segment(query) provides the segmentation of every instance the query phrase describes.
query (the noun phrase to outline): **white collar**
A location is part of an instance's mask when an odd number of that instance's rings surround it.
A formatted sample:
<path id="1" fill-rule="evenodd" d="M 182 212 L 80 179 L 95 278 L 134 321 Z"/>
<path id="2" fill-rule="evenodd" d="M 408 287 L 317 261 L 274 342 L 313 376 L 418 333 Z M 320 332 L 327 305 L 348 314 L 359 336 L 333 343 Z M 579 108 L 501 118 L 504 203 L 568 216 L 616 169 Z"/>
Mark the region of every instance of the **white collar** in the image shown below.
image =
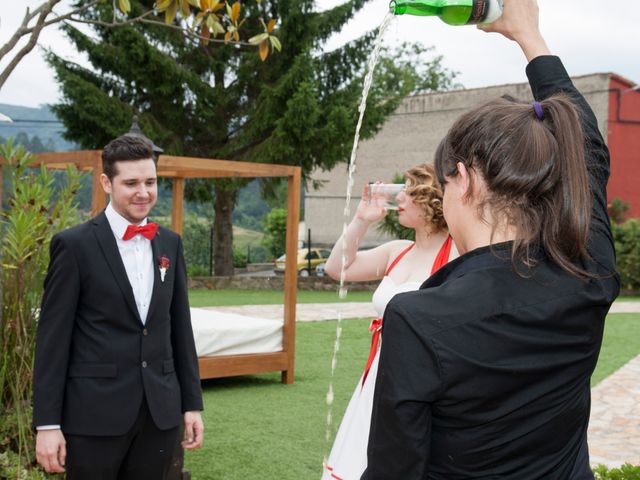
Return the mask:
<path id="1" fill-rule="evenodd" d="M 127 228 L 131 223 L 121 215 L 115 210 L 110 202 L 105 210 L 105 214 L 107 218 L 111 228 L 114 234 L 118 239 L 122 239 Z M 138 224 L 138 226 L 143 226 L 147 224 L 147 217 L 143 221 Z"/>

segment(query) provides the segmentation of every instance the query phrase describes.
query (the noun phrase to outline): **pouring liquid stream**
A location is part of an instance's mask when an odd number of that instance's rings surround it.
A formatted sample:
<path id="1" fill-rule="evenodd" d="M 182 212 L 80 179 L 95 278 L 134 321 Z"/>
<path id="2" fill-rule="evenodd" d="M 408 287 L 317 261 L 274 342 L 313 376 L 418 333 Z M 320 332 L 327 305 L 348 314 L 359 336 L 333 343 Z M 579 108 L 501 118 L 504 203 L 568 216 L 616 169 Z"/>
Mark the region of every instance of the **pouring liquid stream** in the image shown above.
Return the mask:
<path id="1" fill-rule="evenodd" d="M 360 131 L 364 116 L 368 94 L 372 84 L 375 67 L 379 60 L 382 46 L 383 36 L 395 14 L 390 10 L 384 18 L 379 28 L 373 50 L 368 60 L 366 73 L 360 103 L 358 108 L 359 116 L 355 132 L 353 145 L 348 168 L 348 177 L 345 201 L 342 240 L 342 251 L 339 290 L 339 298 L 344 299 L 347 295 L 347 289 L 345 285 L 347 259 L 345 254 L 346 248 L 346 232 L 351 213 L 350 205 L 356 169 L 356 162 Z M 328 444 L 332 436 L 334 394 L 333 381 L 337 364 L 337 357 L 340 346 L 340 338 L 342 331 L 342 316 L 339 311 L 336 332 L 336 337 L 331 365 L 330 381 L 326 397 L 328 407 L 325 438 Z M 325 454 L 324 462 L 325 466 L 328 458 Z"/>

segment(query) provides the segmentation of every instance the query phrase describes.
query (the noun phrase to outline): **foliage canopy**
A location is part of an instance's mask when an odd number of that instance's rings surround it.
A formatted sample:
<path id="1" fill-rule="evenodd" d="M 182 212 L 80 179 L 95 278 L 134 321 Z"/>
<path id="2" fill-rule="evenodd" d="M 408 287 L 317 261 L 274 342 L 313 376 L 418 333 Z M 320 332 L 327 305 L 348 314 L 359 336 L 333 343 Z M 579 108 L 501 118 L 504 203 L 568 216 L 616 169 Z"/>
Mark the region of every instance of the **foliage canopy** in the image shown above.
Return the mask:
<path id="1" fill-rule="evenodd" d="M 324 12 L 315 12 L 313 0 L 266 0 L 244 2 L 242 9 L 250 18 L 278 18 L 271 31 L 281 40 L 282 52 L 262 62 L 251 48 L 229 44 L 203 44 L 187 38 L 179 32 L 144 22 L 115 29 L 94 24 L 90 35 L 68 25 L 64 29 L 79 51 L 86 53 L 93 68 L 81 67 L 49 52 L 48 58 L 62 87 L 63 102 L 53 108 L 67 127 L 68 137 L 85 148 L 97 149 L 127 130 L 133 114 L 139 115 L 142 130 L 169 154 L 301 166 L 304 180 L 310 180 L 314 169 L 330 169 L 349 158 L 366 60 L 376 33 L 371 32 L 329 52 L 324 51 L 325 44 L 368 0 L 351 0 Z M 401 51 L 386 51 L 378 67 L 375 81 L 370 93 L 361 138 L 372 137 L 403 97 L 412 92 L 452 87 L 454 75 L 442 67 L 440 58 L 429 59 L 429 49 L 406 45 Z M 232 273 L 232 247 L 231 218 L 237 198 L 237 191 L 247 180 L 188 181 L 186 191 L 188 199 L 214 203 L 215 275 Z M 103 5 L 85 11 L 82 16 L 92 21 L 106 21 L 113 12 Z M 131 15 L 145 11 L 151 2 L 132 0 Z M 264 27 L 246 24 L 243 28 L 250 37 L 263 34 Z M 267 195 L 277 190 L 278 180 L 265 180 L 261 186 Z"/>

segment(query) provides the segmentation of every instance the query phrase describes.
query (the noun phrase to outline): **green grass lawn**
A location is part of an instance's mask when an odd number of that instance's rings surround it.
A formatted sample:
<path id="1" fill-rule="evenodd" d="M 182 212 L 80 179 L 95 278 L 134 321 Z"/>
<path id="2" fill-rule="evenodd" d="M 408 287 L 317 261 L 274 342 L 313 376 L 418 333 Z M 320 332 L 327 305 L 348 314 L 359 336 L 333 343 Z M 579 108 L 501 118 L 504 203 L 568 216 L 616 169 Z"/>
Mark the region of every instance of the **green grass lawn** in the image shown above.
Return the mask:
<path id="1" fill-rule="evenodd" d="M 640 296 L 626 296 L 620 295 L 617 300 L 624 301 L 632 301 L 636 302 L 640 301 Z"/>
<path id="2" fill-rule="evenodd" d="M 190 289 L 189 294 L 190 304 L 194 307 L 274 304 L 282 304 L 284 297 L 283 291 L 273 290 L 260 290 L 228 289 L 220 290 L 198 289 Z M 297 290 L 297 303 L 326 303 L 349 302 L 371 302 L 372 293 L 365 291 L 348 291 L 347 299 L 341 300 L 338 296 L 337 287 L 335 291 L 315 291 Z M 640 301 L 640 297 L 620 297 L 619 299 L 625 301 Z"/>
<path id="3" fill-rule="evenodd" d="M 297 325 L 295 380 L 293 385 L 280 384 L 280 373 L 203 381 L 205 404 L 204 418 L 206 427 L 205 446 L 199 451 L 186 453 L 186 466 L 197 480 L 316 480 L 320 478 L 323 456 L 329 452 L 330 441 L 325 440 L 327 409 L 325 399 L 330 380 L 330 369 L 337 321 L 302 323 Z M 370 319 L 341 321 L 343 330 L 336 374 L 333 380 L 335 400 L 333 410 L 334 420 L 332 438 L 366 360 L 370 339 L 367 329 Z M 600 360 L 594 376 L 594 384 L 614 371 L 640 352 L 640 314 L 615 314 L 608 317 Z"/>
<path id="4" fill-rule="evenodd" d="M 190 305 L 193 307 L 214 306 L 226 306 L 241 305 L 282 304 L 284 299 L 284 292 L 273 290 L 254 290 L 232 289 L 219 290 L 197 289 L 190 289 L 189 294 Z M 343 301 L 338 297 L 337 286 L 335 291 L 312 291 L 298 290 L 297 295 L 297 303 L 326 303 L 349 302 L 371 302 L 372 293 L 364 291 L 349 291 L 347 297 Z"/>
<path id="5" fill-rule="evenodd" d="M 204 448 L 198 451 L 186 453 L 186 465 L 195 479 L 238 480 L 290 480 L 319 479 L 322 471 L 322 461 L 330 446 L 325 439 L 327 408 L 325 400 L 330 380 L 331 357 L 333 350 L 337 321 L 302 323 L 297 326 L 295 384 L 281 385 L 279 373 L 233 378 L 208 380 L 203 383 L 205 402 L 204 421 L 207 428 Z M 368 331 L 369 319 L 341 321 L 343 331 L 336 375 L 333 382 L 335 398 L 333 407 L 336 423 L 340 419 L 364 365 L 370 340 Z"/>
<path id="6" fill-rule="evenodd" d="M 592 377 L 592 387 L 617 370 L 631 359 L 640 354 L 640 314 L 612 314 L 607 317 L 605 325 L 605 333 L 602 348 L 597 366 Z"/>

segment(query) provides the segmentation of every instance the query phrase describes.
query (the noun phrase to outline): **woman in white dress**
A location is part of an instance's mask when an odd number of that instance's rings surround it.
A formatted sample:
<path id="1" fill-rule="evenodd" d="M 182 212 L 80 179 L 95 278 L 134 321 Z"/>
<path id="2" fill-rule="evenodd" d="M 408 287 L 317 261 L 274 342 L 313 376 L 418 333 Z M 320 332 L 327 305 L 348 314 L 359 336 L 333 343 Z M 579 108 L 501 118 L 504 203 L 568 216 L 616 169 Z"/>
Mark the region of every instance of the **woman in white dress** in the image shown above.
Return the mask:
<path id="1" fill-rule="evenodd" d="M 359 480 L 367 466 L 367 447 L 379 350 L 381 342 L 380 329 L 385 308 L 390 299 L 396 294 L 418 289 L 423 282 L 440 267 L 458 255 L 448 234 L 442 210 L 442 189 L 436 178 L 433 165 L 418 165 L 406 172 L 406 188 L 396 196 L 399 223 L 405 227 L 415 229 L 415 242 L 407 240 L 393 240 L 370 250 L 358 251 L 358 247 L 369 226 L 383 219 L 387 213 L 387 209 L 374 203 L 367 204 L 368 186 L 365 186 L 363 197 L 359 204 L 354 218 L 346 230 L 346 241 L 341 237 L 336 243 L 326 264 L 325 272 L 336 280 L 340 279 L 343 252 L 346 256 L 345 281 L 350 282 L 380 279 L 380 283 L 373 295 L 373 304 L 379 317 L 371 323 L 372 338 L 371 351 L 362 376 L 356 387 L 336 436 L 332 450 L 324 468 L 322 480 Z"/>

